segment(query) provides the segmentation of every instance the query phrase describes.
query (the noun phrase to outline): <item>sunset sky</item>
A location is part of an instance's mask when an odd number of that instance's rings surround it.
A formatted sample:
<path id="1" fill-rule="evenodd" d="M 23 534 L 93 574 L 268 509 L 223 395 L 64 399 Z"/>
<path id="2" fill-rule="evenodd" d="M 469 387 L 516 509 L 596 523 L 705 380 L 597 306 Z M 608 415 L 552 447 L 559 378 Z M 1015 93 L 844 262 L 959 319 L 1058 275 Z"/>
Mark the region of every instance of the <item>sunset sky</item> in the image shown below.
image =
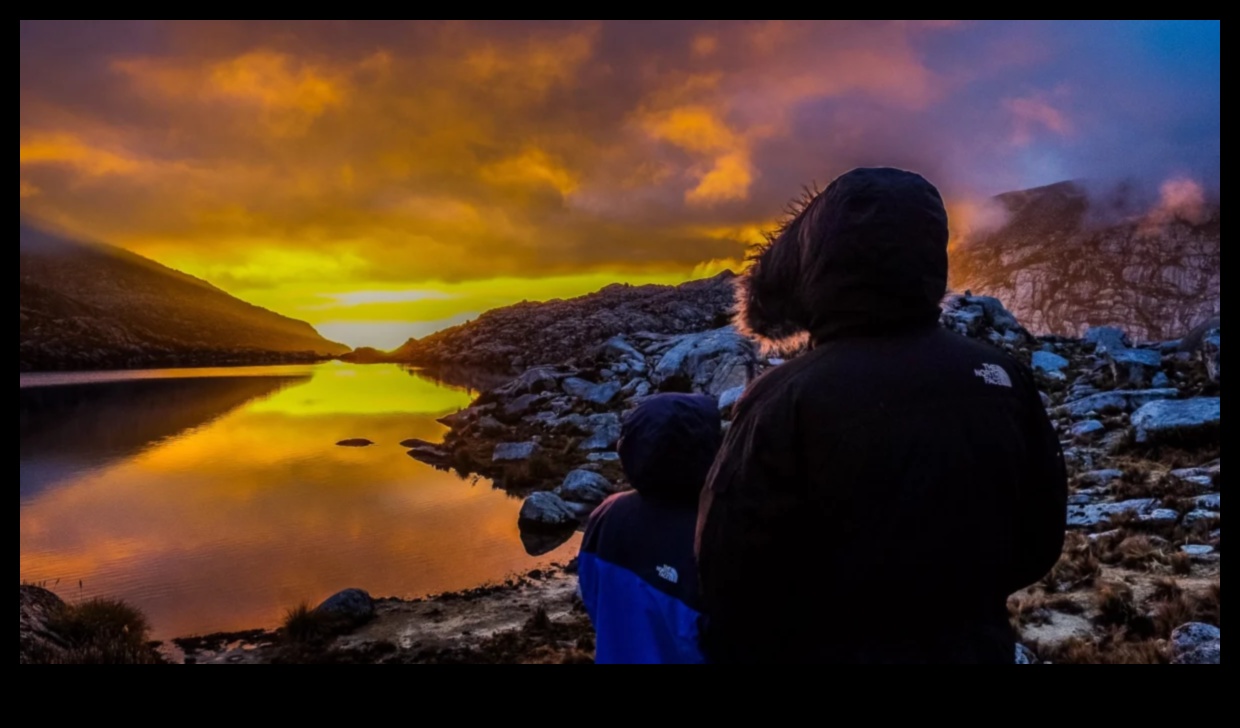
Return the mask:
<path id="1" fill-rule="evenodd" d="M 614 281 L 676 282 L 737 266 L 745 251 L 805 183 L 824 182 L 853 166 L 884 164 L 917 169 L 942 187 L 960 229 L 989 194 L 1072 178 L 1135 179 L 1151 186 L 1186 178 L 1217 192 L 1220 173 L 1220 23 L 495 23 L 20 23 L 20 203 L 22 216 L 77 236 L 116 244 L 205 279 L 248 301 L 312 322 L 330 339 L 385 348 L 511 301 L 578 295 Z"/>

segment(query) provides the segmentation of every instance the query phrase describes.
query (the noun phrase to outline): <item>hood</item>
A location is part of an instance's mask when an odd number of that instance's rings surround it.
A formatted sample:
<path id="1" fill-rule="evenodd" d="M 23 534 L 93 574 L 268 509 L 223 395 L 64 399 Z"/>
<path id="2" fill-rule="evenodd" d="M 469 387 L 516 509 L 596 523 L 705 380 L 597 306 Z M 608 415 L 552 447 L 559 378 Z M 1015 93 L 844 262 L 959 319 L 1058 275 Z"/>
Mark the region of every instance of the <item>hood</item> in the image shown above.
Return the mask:
<path id="1" fill-rule="evenodd" d="M 676 501 L 695 502 L 722 441 L 721 422 L 716 401 L 709 396 L 682 394 L 660 394 L 645 400 L 624 419 L 618 449 L 622 466 L 631 485 L 642 495 Z"/>
<path id="2" fill-rule="evenodd" d="M 935 322 L 947 283 L 947 213 L 937 189 L 919 174 L 892 168 L 857 168 L 842 175 L 802 205 L 780 231 L 753 255 L 751 266 L 737 282 L 738 328 L 775 349 L 796 341 L 808 333 L 815 343 L 845 334 L 873 332 Z"/>

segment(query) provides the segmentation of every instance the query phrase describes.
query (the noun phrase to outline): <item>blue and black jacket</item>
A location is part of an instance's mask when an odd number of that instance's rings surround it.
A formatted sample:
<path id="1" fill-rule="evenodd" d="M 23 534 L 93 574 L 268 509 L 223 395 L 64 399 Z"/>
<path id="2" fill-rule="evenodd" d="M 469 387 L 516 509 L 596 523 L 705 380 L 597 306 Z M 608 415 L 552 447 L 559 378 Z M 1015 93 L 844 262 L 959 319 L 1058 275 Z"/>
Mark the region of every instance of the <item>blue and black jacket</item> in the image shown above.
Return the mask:
<path id="1" fill-rule="evenodd" d="M 698 640 L 700 610 L 694 548 L 694 534 L 699 493 L 721 441 L 721 424 L 715 399 L 701 395 L 665 394 L 647 399 L 625 419 L 618 448 L 625 474 L 635 490 L 611 496 L 590 516 L 579 556 L 579 576 L 582 598 L 596 630 L 596 663 L 702 663 Z"/>

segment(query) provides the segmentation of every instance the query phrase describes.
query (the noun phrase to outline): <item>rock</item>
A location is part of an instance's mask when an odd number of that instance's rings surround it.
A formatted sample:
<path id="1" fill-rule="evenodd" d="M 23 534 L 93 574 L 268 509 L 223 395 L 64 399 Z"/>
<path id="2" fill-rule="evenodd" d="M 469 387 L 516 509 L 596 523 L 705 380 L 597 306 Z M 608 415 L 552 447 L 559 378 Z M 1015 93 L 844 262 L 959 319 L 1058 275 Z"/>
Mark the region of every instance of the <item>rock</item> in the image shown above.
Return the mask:
<path id="1" fill-rule="evenodd" d="M 1017 642 L 1015 650 L 1015 664 L 1021 665 L 1034 664 L 1039 664 L 1039 661 L 1031 649 L 1023 644 Z"/>
<path id="2" fill-rule="evenodd" d="M 50 591 L 37 586 L 22 584 L 19 588 L 19 664 L 54 662 L 67 646 L 63 637 L 51 630 L 49 624 L 55 613 L 64 607 L 64 603 L 57 595 Z"/>
<path id="3" fill-rule="evenodd" d="M 1211 553 L 1215 550 L 1213 546 L 1205 544 L 1184 544 L 1179 548 L 1182 552 L 1194 557 L 1207 555 Z"/>
<path id="4" fill-rule="evenodd" d="M 363 447 L 375 444 L 371 440 L 363 438 L 349 438 L 337 442 L 337 446 L 352 447 Z"/>
<path id="5" fill-rule="evenodd" d="M 607 340 L 600 348 L 601 355 L 607 360 L 619 362 L 625 366 L 625 370 L 638 374 L 643 374 L 647 371 L 647 367 L 644 356 L 631 345 L 624 337 L 617 335 Z"/>
<path id="6" fill-rule="evenodd" d="M 587 416 L 583 429 L 591 434 L 578 445 L 579 450 L 605 450 L 614 447 L 620 438 L 621 432 L 621 423 L 619 417 L 613 413 L 604 413 Z"/>
<path id="7" fill-rule="evenodd" d="M 1039 391 L 1038 393 L 1040 401 L 1044 409 L 1049 410 L 1052 406 L 1053 402 L 1051 398 L 1047 393 L 1043 391 Z"/>
<path id="8" fill-rule="evenodd" d="M 1201 439 L 1217 435 L 1221 421 L 1221 397 L 1195 397 L 1190 399 L 1152 401 L 1142 406 L 1132 414 L 1131 421 L 1137 443 L 1147 443 L 1171 439 Z"/>
<path id="9" fill-rule="evenodd" d="M 592 452 L 587 455 L 587 460 L 591 462 L 611 462 L 620 460 L 619 454 L 615 452 Z"/>
<path id="10" fill-rule="evenodd" d="M 1125 390 L 1113 390 L 1090 395 L 1067 402 L 1055 410 L 1056 416 L 1085 417 L 1092 413 L 1127 412 L 1154 401 L 1172 399 L 1179 396 L 1179 391 L 1174 388 L 1164 388 L 1162 389 Z"/>
<path id="11" fill-rule="evenodd" d="M 1116 382 L 1138 388 L 1150 385 L 1153 377 L 1161 368 L 1162 359 L 1159 352 L 1147 349 L 1115 349 L 1099 347 L 1110 366 Z"/>
<path id="12" fill-rule="evenodd" d="M 1191 528 L 1199 523 L 1209 523 L 1219 518 L 1220 514 L 1214 511 L 1202 509 L 1194 509 L 1185 514 L 1182 520 L 1182 525 L 1186 528 Z"/>
<path id="13" fill-rule="evenodd" d="M 531 394 L 527 393 L 519 396 L 505 404 L 503 407 L 503 412 L 506 417 L 513 418 L 519 417 L 527 413 L 534 405 L 540 399 L 539 395 Z"/>
<path id="14" fill-rule="evenodd" d="M 569 540 L 574 532 L 571 528 L 539 529 L 520 528 L 519 535 L 522 545 L 527 554 L 534 556 L 541 556 L 554 550 Z"/>
<path id="15" fill-rule="evenodd" d="M 1111 468 L 1090 471 L 1082 473 L 1077 476 L 1078 483 L 1087 486 L 1105 486 L 1118 479 L 1123 476 L 1123 471 L 1116 469 Z"/>
<path id="16" fill-rule="evenodd" d="M 401 442 L 401 446 L 408 448 L 407 454 L 415 459 L 437 467 L 444 465 L 450 458 L 450 453 L 441 446 L 414 438 L 410 438 Z"/>
<path id="17" fill-rule="evenodd" d="M 569 395 L 600 405 L 606 405 L 613 399 L 622 387 L 618 382 L 610 381 L 596 384 L 577 377 L 568 377 L 562 383 L 562 388 Z"/>
<path id="18" fill-rule="evenodd" d="M 1199 622 L 1189 622 L 1178 627 L 1171 633 L 1171 663 L 1176 664 L 1221 664 L 1221 630 L 1215 626 Z"/>
<path id="19" fill-rule="evenodd" d="M 1180 517 L 1179 513 L 1174 510 L 1163 508 L 1157 508 L 1150 512 L 1139 515 L 1138 519 L 1140 523 L 1151 526 L 1162 526 L 1173 525 L 1179 521 Z"/>
<path id="20" fill-rule="evenodd" d="M 1171 386 L 1171 380 L 1165 372 L 1160 371 L 1155 373 L 1150 382 L 1150 386 L 1154 388 L 1165 388 Z"/>
<path id="21" fill-rule="evenodd" d="M 537 443 L 530 441 L 525 442 L 500 442 L 495 445 L 492 457 L 492 462 L 520 461 L 526 460 L 540 450 Z"/>
<path id="22" fill-rule="evenodd" d="M 1075 440 L 1082 441 L 1087 441 L 1092 440 L 1099 436 L 1106 429 L 1101 421 L 1094 419 L 1090 419 L 1074 423 L 1070 429 L 1070 433 Z"/>
<path id="23" fill-rule="evenodd" d="M 1130 344 L 1126 335 L 1122 329 L 1112 326 L 1097 326 L 1088 328 L 1082 337 L 1085 342 L 1103 346 L 1109 349 L 1126 349 Z"/>
<path id="24" fill-rule="evenodd" d="M 1215 485 L 1214 481 L 1217 471 L 1212 472 L 1207 468 L 1200 467 L 1196 468 L 1187 468 L 1170 470 L 1169 475 L 1178 479 L 1183 482 L 1191 484 L 1200 492 L 1209 492 L 1214 490 Z"/>
<path id="25" fill-rule="evenodd" d="M 1221 511 L 1221 493 L 1211 493 L 1206 495 L 1198 496 L 1195 500 L 1196 509 L 1202 509 L 1216 511 Z"/>
<path id="26" fill-rule="evenodd" d="M 730 409 L 742 395 L 745 389 L 745 385 L 740 385 L 726 390 L 719 395 L 718 406 L 721 411 L 726 411 Z"/>
<path id="27" fill-rule="evenodd" d="M 518 517 L 519 526 L 530 528 L 561 528 L 577 523 L 577 518 L 573 510 L 559 496 L 549 492 L 536 492 L 527 497 L 521 506 Z"/>
<path id="28" fill-rule="evenodd" d="M 466 409 L 438 418 L 436 421 L 450 428 L 455 429 L 462 427 L 470 421 L 477 413 L 470 409 Z"/>
<path id="29" fill-rule="evenodd" d="M 660 358 L 649 379 L 657 387 L 666 389 L 675 381 L 684 383 L 693 391 L 716 395 L 734 387 L 745 385 L 757 366 L 756 348 L 752 341 L 741 335 L 730 325 L 718 329 L 675 337 L 673 346 Z"/>
<path id="30" fill-rule="evenodd" d="M 1221 344 L 1220 329 L 1216 328 L 1203 337 L 1200 355 L 1206 369 L 1207 375 L 1212 381 L 1221 383 L 1221 373 L 1220 369 L 1221 355 Z"/>
<path id="31" fill-rule="evenodd" d="M 504 395 L 536 394 L 545 391 L 553 390 L 557 387 L 562 376 L 553 366 L 537 366 L 528 369 L 506 384 L 496 389 L 497 393 Z"/>
<path id="32" fill-rule="evenodd" d="M 990 338 L 987 334 L 998 334 L 994 337 L 995 343 L 1016 343 L 1029 337 L 1027 333 L 1012 313 L 1005 308 L 1000 300 L 994 297 L 966 294 L 951 294 L 943 300 L 940 320 L 942 325 L 964 335 L 976 338 Z"/>
<path id="33" fill-rule="evenodd" d="M 1069 506 L 1067 512 L 1067 527 L 1072 528 L 1088 528 L 1107 523 L 1113 518 L 1123 513 L 1130 512 L 1139 516 L 1152 514 L 1157 508 L 1158 502 L 1155 498 L 1139 498 L 1117 502 L 1085 505 L 1081 506 L 1073 505 Z"/>
<path id="34" fill-rule="evenodd" d="M 374 603 L 372 597 L 364 590 L 357 588 L 349 588 L 336 593 L 326 599 L 313 610 L 317 613 L 327 615 L 353 625 L 363 624 L 374 617 Z"/>
<path id="35" fill-rule="evenodd" d="M 1060 372 L 1070 364 L 1069 360 L 1064 357 L 1049 351 L 1038 350 L 1033 352 L 1031 360 L 1032 369 L 1045 372 Z"/>
<path id="36" fill-rule="evenodd" d="M 484 415 L 478 419 L 476 426 L 482 433 L 490 435 L 498 434 L 504 430 L 505 426 L 497 419 L 489 415 Z"/>
<path id="37" fill-rule="evenodd" d="M 560 486 L 556 489 L 556 493 L 567 501 L 596 504 L 605 499 L 613 490 L 611 482 L 606 478 L 599 474 L 589 470 L 578 469 L 569 472 Z"/>

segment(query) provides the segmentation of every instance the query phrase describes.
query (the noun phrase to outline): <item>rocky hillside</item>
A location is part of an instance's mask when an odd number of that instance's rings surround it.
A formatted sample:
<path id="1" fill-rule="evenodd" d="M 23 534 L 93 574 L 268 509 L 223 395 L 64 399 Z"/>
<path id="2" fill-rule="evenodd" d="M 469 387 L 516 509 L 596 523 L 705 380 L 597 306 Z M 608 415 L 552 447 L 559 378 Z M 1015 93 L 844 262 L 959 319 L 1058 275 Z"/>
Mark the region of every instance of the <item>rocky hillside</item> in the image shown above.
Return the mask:
<path id="1" fill-rule="evenodd" d="M 20 325 L 19 358 L 21 371 L 67 369 L 88 369 L 254 363 L 312 359 L 348 351 L 346 346 L 324 339 L 307 323 L 246 303 L 201 280 L 115 247 L 67 240 L 23 224 L 20 229 Z"/>
<path id="2" fill-rule="evenodd" d="M 1097 199 L 1073 181 L 1049 186 L 999 195 L 994 201 L 1009 215 L 1003 227 L 965 243 L 951 258 L 952 287 L 999 297 L 1033 332 L 1077 336 L 1090 326 L 1119 325 L 1136 339 L 1153 340 L 1172 338 L 1220 311 L 1220 209 L 1203 203 L 1190 212 L 1157 211 L 1127 214 L 1115 200 Z"/>
<path id="3" fill-rule="evenodd" d="M 727 323 L 733 300 L 732 273 L 726 271 L 714 277 L 674 286 L 613 284 L 591 294 L 567 300 L 558 299 L 539 303 L 525 302 L 485 312 L 475 320 L 417 339 L 411 339 L 384 359 L 427 366 L 442 364 L 517 372 L 535 365 L 572 362 L 614 335 L 647 332 L 675 334 L 718 327 Z"/>
<path id="4" fill-rule="evenodd" d="M 1221 559 L 1221 330 L 1217 324 L 1182 340 L 1138 344 L 1118 328 L 1092 328 L 1081 338 L 1033 335 L 994 297 L 955 295 L 945 300 L 942 325 L 1000 347 L 1031 366 L 1062 442 L 1072 479 L 1064 558 L 1041 582 L 1012 597 L 1012 620 L 1028 645 L 1020 659 L 1065 662 L 1116 662 L 1217 661 Z M 783 361 L 764 357 L 749 342 L 728 326 L 691 334 L 618 334 L 578 356 L 574 365 L 537 366 L 482 394 L 469 408 L 440 420 L 452 428 L 442 443 L 407 440 L 411 456 L 438 466 L 492 478 L 497 486 L 526 496 L 518 521 L 527 550 L 540 554 L 563 542 L 607 495 L 627 488 L 615 449 L 625 413 L 657 391 L 694 391 L 716 396 L 724 420 L 750 379 Z"/>

